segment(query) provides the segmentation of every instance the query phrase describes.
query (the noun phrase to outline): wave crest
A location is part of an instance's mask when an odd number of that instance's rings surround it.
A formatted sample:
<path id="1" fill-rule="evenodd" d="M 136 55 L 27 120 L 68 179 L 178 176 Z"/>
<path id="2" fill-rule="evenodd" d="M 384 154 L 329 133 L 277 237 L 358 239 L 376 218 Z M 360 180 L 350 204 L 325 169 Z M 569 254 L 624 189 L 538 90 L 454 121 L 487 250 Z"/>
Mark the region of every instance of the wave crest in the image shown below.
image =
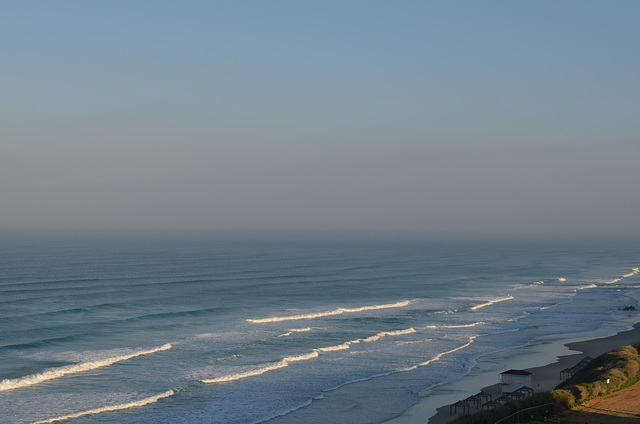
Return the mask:
<path id="1" fill-rule="evenodd" d="M 370 337 L 352 340 L 341 344 L 320 348 L 313 349 L 313 351 L 309 353 L 293 356 L 286 357 L 279 361 L 262 365 L 246 371 L 232 374 L 211 379 L 206 379 L 200 380 L 206 384 L 210 384 L 228 382 L 234 381 L 263 374 L 267 372 L 287 367 L 290 363 L 295 362 L 305 361 L 319 357 L 321 353 L 331 352 L 349 349 L 352 344 L 365 343 L 369 343 L 377 341 L 388 336 L 394 336 L 410 334 L 417 331 L 413 328 L 401 330 L 382 332 Z"/>
<path id="2" fill-rule="evenodd" d="M 5 379 L 0 382 L 0 391 L 5 391 L 35 385 L 50 380 L 60 378 L 67 375 L 78 373 L 107 366 L 139 356 L 145 355 L 167 350 L 173 347 L 168 343 L 161 346 L 146 350 L 137 351 L 133 353 L 104 359 L 86 362 L 49 369 L 41 373 L 33 374 L 14 379 Z"/>
<path id="3" fill-rule="evenodd" d="M 288 332 L 280 335 L 277 337 L 287 337 L 294 333 L 308 332 L 312 330 L 311 326 L 306 328 L 294 329 L 289 329 Z"/>
<path id="4" fill-rule="evenodd" d="M 247 319 L 246 322 L 257 323 L 263 323 L 278 322 L 294 320 L 304 320 L 339 315 L 347 313 L 355 313 L 364 311 L 385 309 L 394 308 L 400 308 L 409 305 L 412 301 L 401 301 L 396 303 L 390 304 L 373 305 L 354 308 L 338 308 L 334 310 L 301 315 L 281 316 L 259 319 Z"/>
<path id="5" fill-rule="evenodd" d="M 173 390 L 170 390 L 163 393 L 150 397 L 129 403 L 109 406 L 94 409 L 49 419 L 36 422 L 32 424 L 47 424 L 65 420 L 77 418 L 82 416 L 121 410 L 148 405 L 149 404 L 154 403 L 163 398 L 167 398 L 175 394 Z"/>
<path id="6" fill-rule="evenodd" d="M 469 328 L 481 325 L 486 325 L 487 323 L 488 322 L 479 321 L 481 322 L 476 322 L 468 324 L 452 325 L 430 325 L 423 328 L 427 329 L 444 329 L 465 328 Z"/>
<path id="7" fill-rule="evenodd" d="M 513 299 L 513 296 L 508 296 L 506 297 L 500 298 L 488 301 L 488 302 L 481 304 L 476 305 L 470 308 L 470 310 L 474 311 L 494 304 L 497 303 Z"/>

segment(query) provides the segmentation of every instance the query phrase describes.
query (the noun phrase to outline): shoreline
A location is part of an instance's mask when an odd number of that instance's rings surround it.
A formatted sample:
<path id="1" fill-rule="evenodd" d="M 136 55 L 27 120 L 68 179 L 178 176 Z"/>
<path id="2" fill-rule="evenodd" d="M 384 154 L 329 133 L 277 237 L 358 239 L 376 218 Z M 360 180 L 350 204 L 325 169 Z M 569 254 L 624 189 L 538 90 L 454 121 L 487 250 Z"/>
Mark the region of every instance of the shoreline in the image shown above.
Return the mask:
<path id="1" fill-rule="evenodd" d="M 477 363 L 468 375 L 456 380 L 436 386 L 421 393 L 419 402 L 406 410 L 399 416 L 383 423 L 388 424 L 445 424 L 463 414 L 460 410 L 457 414 L 450 415 L 450 406 L 459 400 L 464 399 L 481 391 L 496 394 L 500 392 L 500 373 L 509 369 L 522 369 L 532 372 L 532 386 L 537 391 L 550 391 L 561 382 L 560 371 L 573 366 L 587 355 L 594 358 L 606 352 L 625 345 L 640 343 L 640 323 L 638 314 L 632 314 L 621 320 L 608 323 L 598 330 L 573 335 L 569 338 L 497 352 L 478 358 Z M 626 328 L 620 329 L 626 323 Z"/>

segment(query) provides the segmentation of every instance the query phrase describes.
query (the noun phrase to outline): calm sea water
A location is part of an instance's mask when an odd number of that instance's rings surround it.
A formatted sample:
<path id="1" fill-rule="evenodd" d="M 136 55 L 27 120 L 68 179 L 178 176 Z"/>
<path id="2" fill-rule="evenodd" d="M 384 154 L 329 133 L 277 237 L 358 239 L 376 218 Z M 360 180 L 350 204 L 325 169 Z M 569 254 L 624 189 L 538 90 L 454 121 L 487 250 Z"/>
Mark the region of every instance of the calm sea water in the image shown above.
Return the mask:
<path id="1" fill-rule="evenodd" d="M 468 374 L 477 358 L 488 353 L 559 338 L 573 332 L 594 330 L 623 318 L 623 306 L 637 305 L 640 298 L 640 243 L 605 241 L 359 239 L 355 240 L 250 238 L 11 237 L 0 240 L 0 416 L 3 423 L 65 422 L 82 423 L 345 423 L 370 423 L 392 418 L 416 402 L 421 391 Z"/>

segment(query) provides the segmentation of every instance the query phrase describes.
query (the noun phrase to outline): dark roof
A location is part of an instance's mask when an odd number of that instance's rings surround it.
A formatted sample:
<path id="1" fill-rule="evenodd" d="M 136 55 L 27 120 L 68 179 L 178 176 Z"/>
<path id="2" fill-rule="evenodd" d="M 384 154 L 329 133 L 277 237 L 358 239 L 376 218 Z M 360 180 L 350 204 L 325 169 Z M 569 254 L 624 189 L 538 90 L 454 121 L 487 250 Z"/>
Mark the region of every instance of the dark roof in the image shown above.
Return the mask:
<path id="1" fill-rule="evenodd" d="M 524 370 L 518 370 L 510 369 L 510 370 L 500 373 L 503 374 L 520 375 L 529 376 L 527 375 L 532 375 L 532 373 Z"/>

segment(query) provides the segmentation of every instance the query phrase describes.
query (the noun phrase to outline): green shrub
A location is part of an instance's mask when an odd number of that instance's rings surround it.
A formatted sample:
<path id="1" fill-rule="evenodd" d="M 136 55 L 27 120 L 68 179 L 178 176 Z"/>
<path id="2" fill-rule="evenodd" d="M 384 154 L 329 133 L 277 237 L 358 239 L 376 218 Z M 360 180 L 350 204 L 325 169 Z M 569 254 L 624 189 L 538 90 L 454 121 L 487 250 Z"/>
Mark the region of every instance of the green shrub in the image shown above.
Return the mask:
<path id="1" fill-rule="evenodd" d="M 640 371 L 640 363 L 636 360 L 632 361 L 629 361 L 625 364 L 623 369 L 622 370 L 627 378 L 632 378 L 637 376 L 639 371 Z"/>
<path id="2" fill-rule="evenodd" d="M 589 398 L 589 391 L 586 383 L 582 383 L 577 385 L 570 387 L 570 389 L 574 396 L 577 403 L 580 403 Z"/>
<path id="3" fill-rule="evenodd" d="M 557 389 L 565 389 L 570 391 L 575 398 L 575 403 L 581 403 L 596 396 L 607 394 L 618 390 L 629 385 L 628 381 L 638 378 L 640 371 L 640 356 L 636 347 L 632 346 L 625 346 L 621 348 L 604 354 L 595 359 L 583 369 L 574 374 L 571 378 L 559 385 Z"/>
<path id="4" fill-rule="evenodd" d="M 574 395 L 568 390 L 557 389 L 552 391 L 551 394 L 556 402 L 557 402 L 566 408 L 572 408 L 576 403 L 576 399 Z"/>

